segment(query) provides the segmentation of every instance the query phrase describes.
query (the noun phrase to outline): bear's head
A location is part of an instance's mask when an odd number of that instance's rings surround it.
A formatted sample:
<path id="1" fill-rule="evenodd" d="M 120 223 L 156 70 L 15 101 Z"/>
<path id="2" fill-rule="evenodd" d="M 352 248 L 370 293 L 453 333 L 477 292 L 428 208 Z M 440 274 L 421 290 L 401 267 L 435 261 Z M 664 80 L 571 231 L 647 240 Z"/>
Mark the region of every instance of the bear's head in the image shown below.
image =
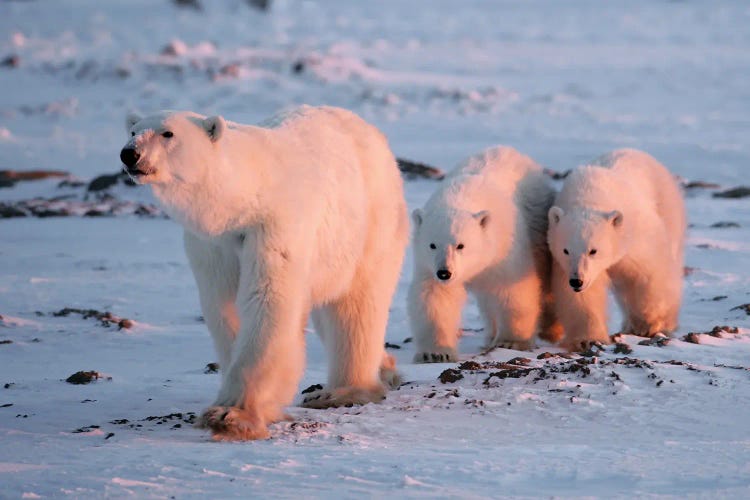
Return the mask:
<path id="1" fill-rule="evenodd" d="M 125 170 L 138 184 L 163 184 L 175 182 L 199 183 L 205 173 L 205 166 L 212 164 L 212 154 L 227 125 L 221 116 L 204 117 L 190 112 L 164 111 L 144 117 L 132 113 L 127 116 L 126 123 L 129 139 L 119 154 Z"/>
<path id="2" fill-rule="evenodd" d="M 496 239 L 491 228 L 492 218 L 488 211 L 471 212 L 457 209 L 444 210 L 427 210 L 415 209 L 412 214 L 414 225 L 414 258 L 417 265 L 437 280 L 444 283 L 456 281 L 466 282 L 478 274 L 497 253 L 493 249 Z"/>
<path id="3" fill-rule="evenodd" d="M 549 222 L 548 243 L 553 257 L 566 273 L 571 287 L 576 292 L 584 291 L 603 272 L 622 258 L 624 251 L 623 224 L 623 214 L 617 210 L 606 212 L 580 208 L 571 209 L 567 214 L 561 207 L 553 206 L 548 211 Z"/>

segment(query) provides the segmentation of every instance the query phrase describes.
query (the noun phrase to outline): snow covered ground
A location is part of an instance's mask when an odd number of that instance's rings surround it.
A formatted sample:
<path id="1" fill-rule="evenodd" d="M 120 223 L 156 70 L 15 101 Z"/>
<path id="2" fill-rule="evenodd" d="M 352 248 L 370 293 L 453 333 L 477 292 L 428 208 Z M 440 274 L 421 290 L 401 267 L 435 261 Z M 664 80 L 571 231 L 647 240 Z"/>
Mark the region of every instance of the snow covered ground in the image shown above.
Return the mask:
<path id="1" fill-rule="evenodd" d="M 551 497 L 595 496 L 750 497 L 750 312 L 735 307 L 750 303 L 750 205 L 747 199 L 714 198 L 713 193 L 745 184 L 750 157 L 750 7 L 744 2 L 547 0 L 478 2 L 374 2 L 277 0 L 268 15 L 248 8 L 242 0 L 203 0 L 203 11 L 178 7 L 166 0 L 2 1 L 0 11 L 0 98 L 0 170 L 59 169 L 85 181 L 118 170 L 126 111 L 180 108 L 223 114 L 234 121 L 257 122 L 281 107 L 296 103 L 331 104 L 351 108 L 385 131 L 397 155 L 448 169 L 466 154 L 495 143 L 511 144 L 553 170 L 565 170 L 615 147 L 637 147 L 652 153 L 685 180 L 718 183 L 718 188 L 690 188 L 686 193 L 690 224 L 682 326 L 669 345 L 643 347 L 635 337 L 623 338 L 633 353 L 615 353 L 612 345 L 595 358 L 536 357 L 559 349 L 543 345 L 534 352 L 500 350 L 478 357 L 482 335 L 475 307 L 467 308 L 461 350 L 475 365 L 414 365 L 405 312 L 405 290 L 410 278 L 410 254 L 395 298 L 387 336 L 407 383 L 380 405 L 324 411 L 290 408 L 296 422 L 274 425 L 269 441 L 219 444 L 189 425 L 193 415 L 212 402 L 219 376 L 203 372 L 215 356 L 198 307 L 197 295 L 182 249 L 180 227 L 160 217 L 18 217 L 0 221 L 0 497 L 357 497 Z M 0 189 L 0 203 L 63 195 L 83 204 L 85 187 L 57 187 L 59 180 L 42 180 Z M 325 379 L 324 353 L 311 333 L 303 388 Z M 76 313 L 54 316 L 65 307 L 107 311 L 136 323 L 122 330 Z M 410 208 L 423 204 L 436 182 L 416 179 L 405 184 Z M 111 191 L 121 199 L 151 204 L 147 189 L 119 186 Z M 69 385 L 63 380 L 79 370 L 96 370 L 105 377 L 87 385 Z M 710 332 L 716 324 L 738 327 L 738 333 L 698 336 L 700 345 L 679 340 L 689 332 Z"/>

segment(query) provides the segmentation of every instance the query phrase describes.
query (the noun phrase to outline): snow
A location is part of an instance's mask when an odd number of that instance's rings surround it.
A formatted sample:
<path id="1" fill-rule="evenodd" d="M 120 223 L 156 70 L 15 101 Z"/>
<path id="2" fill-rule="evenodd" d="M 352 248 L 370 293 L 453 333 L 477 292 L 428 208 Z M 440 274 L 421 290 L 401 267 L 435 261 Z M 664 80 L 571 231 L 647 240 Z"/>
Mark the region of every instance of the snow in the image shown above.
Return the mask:
<path id="1" fill-rule="evenodd" d="M 600 353 L 586 377 L 579 371 L 536 380 L 536 370 L 518 378 L 488 377 L 498 370 L 462 371 L 463 379 L 443 385 L 437 377 L 454 364 L 414 365 L 406 318 L 405 294 L 411 271 L 409 254 L 394 302 L 387 337 L 407 383 L 379 405 L 319 411 L 290 407 L 294 421 L 273 425 L 270 440 L 250 443 L 215 443 L 188 422 L 213 399 L 219 376 L 203 372 L 216 358 L 199 310 L 196 290 L 182 249 L 181 229 L 168 219 L 130 216 L 0 219 L 0 342 L 0 389 L 0 496 L 17 497 L 353 497 L 358 495 L 412 497 L 750 497 L 750 440 L 746 427 L 750 397 L 750 316 L 735 307 L 750 302 L 750 207 L 746 199 L 714 199 L 710 188 L 686 192 L 690 224 L 681 329 L 666 347 L 637 345 L 641 339 L 625 336 L 633 354 Z M 371 2 L 277 0 L 267 15 L 248 8 L 243 0 L 203 1 L 203 11 L 176 8 L 172 2 L 80 0 L 76 2 L 5 2 L 0 20 L 0 60 L 17 54 L 19 67 L 0 67 L 0 169 L 65 170 L 83 180 L 118 170 L 127 110 L 190 109 L 251 124 L 292 103 L 329 104 L 350 108 L 383 129 L 397 155 L 448 169 L 466 155 L 498 142 L 512 145 L 551 169 L 562 171 L 617 147 L 644 148 L 684 179 L 716 182 L 724 189 L 746 184 L 745 168 L 750 164 L 749 7 L 743 2 L 594 1 L 464 2 L 437 0 L 426 6 L 395 1 Z M 575 362 L 564 358 L 535 359 L 541 352 L 560 350 L 543 344 L 532 353 L 500 350 L 479 357 L 482 335 L 475 306 L 466 310 L 461 348 L 464 360 L 506 362 L 520 355 L 548 371 Z M 82 205 L 84 188 L 58 188 L 58 178 L 0 188 L 0 202 L 67 195 Z M 52 315 L 65 307 L 106 311 L 136 321 L 132 329 L 103 328 L 95 318 Z M 319 341 L 311 333 L 303 388 L 325 380 L 325 358 Z M 436 186 L 435 180 L 407 181 L 407 202 L 420 207 Z M 700 345 L 679 340 L 689 332 L 708 332 L 716 325 L 739 326 L 738 334 L 700 335 Z M 153 203 L 147 189 L 118 186 L 113 192 L 126 201 Z M 79 370 L 96 370 L 106 377 L 87 385 L 69 385 L 63 380 Z M 625 356 L 648 361 L 648 367 L 612 364 Z M 734 221 L 741 227 L 711 228 L 711 224 Z"/>

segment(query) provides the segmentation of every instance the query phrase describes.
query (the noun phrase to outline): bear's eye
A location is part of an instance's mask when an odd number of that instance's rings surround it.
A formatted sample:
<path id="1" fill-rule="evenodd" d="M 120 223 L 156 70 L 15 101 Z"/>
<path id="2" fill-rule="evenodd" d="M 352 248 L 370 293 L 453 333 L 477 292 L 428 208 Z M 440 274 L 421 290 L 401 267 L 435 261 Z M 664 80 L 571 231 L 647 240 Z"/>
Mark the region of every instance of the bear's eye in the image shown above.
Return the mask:
<path id="1" fill-rule="evenodd" d="M 131 136 L 134 137 L 135 136 L 135 132 L 133 132 L 135 131 L 131 132 Z"/>
<path id="2" fill-rule="evenodd" d="M 568 249 L 563 249 L 563 253 L 566 255 L 569 255 L 569 253 Z"/>
<path id="3" fill-rule="evenodd" d="M 170 138 L 173 137 L 174 134 L 170 131 L 166 131 L 161 134 L 161 135 L 166 138 Z"/>
<path id="4" fill-rule="evenodd" d="M 589 251 L 589 255 L 595 255 L 597 253 L 597 249 L 592 249 Z"/>
<path id="5" fill-rule="evenodd" d="M 434 243 L 430 243 L 429 247 L 431 248 L 429 249 L 434 249 L 432 250 L 436 249 L 436 245 Z"/>
<path id="6" fill-rule="evenodd" d="M 464 248 L 464 244 L 460 243 L 456 246 L 457 250 L 462 250 Z"/>

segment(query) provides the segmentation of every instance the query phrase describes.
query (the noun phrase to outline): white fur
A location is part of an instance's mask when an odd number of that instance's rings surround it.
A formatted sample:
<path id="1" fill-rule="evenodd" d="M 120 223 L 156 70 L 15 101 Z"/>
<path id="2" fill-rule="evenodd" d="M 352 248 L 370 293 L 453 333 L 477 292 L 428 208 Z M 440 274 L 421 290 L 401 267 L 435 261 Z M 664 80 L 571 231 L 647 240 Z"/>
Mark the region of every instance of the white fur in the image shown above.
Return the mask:
<path id="1" fill-rule="evenodd" d="M 554 195 L 540 167 L 529 158 L 509 147 L 497 146 L 486 150 L 467 159 L 451 173 L 422 209 L 414 210 L 414 275 L 409 294 L 409 315 L 416 345 L 415 362 L 453 361 L 457 359 L 457 341 L 462 308 L 468 291 L 476 295 L 485 323 L 487 347 L 500 346 L 521 349 L 530 348 L 539 325 L 548 283 L 549 255 L 546 247 L 547 213 Z M 436 276 L 441 269 L 451 272 L 450 280 L 441 280 Z M 553 328 L 550 320 L 543 328 Z"/>
<path id="2" fill-rule="evenodd" d="M 641 151 L 624 149 L 604 155 L 590 165 L 577 168 L 567 178 L 550 211 L 549 244 L 555 263 L 553 267 L 553 291 L 557 305 L 557 312 L 565 332 L 564 346 L 570 349 L 580 349 L 595 341 L 608 342 L 606 296 L 610 283 L 624 313 L 623 332 L 651 336 L 659 332 L 668 333 L 676 329 L 681 298 L 683 270 L 683 252 L 686 221 L 684 204 L 679 187 L 670 172 L 651 156 Z M 572 278 L 582 280 L 581 291 L 575 292 L 569 282 Z"/>
<path id="3" fill-rule="evenodd" d="M 217 400 L 203 415 L 202 423 L 212 429 L 215 439 L 253 439 L 267 437 L 267 424 L 284 417 L 283 408 L 292 402 L 304 365 L 304 327 L 310 313 L 329 354 L 328 388 L 308 397 L 309 406 L 322 407 L 382 400 L 385 388 L 378 375 L 381 362 L 383 378 L 394 379 L 395 365 L 383 348 L 389 305 L 395 288 L 408 238 L 408 220 L 399 170 L 384 136 L 354 114 L 338 108 L 304 106 L 270 119 L 262 126 L 248 126 L 186 112 L 164 112 L 143 118 L 128 117 L 131 140 L 125 147 L 135 147 L 140 154 L 137 181 L 149 184 L 170 215 L 185 227 L 185 248 L 198 286 L 202 310 L 219 355 L 223 378 Z M 161 136 L 166 130 L 174 134 L 169 138 Z"/>

